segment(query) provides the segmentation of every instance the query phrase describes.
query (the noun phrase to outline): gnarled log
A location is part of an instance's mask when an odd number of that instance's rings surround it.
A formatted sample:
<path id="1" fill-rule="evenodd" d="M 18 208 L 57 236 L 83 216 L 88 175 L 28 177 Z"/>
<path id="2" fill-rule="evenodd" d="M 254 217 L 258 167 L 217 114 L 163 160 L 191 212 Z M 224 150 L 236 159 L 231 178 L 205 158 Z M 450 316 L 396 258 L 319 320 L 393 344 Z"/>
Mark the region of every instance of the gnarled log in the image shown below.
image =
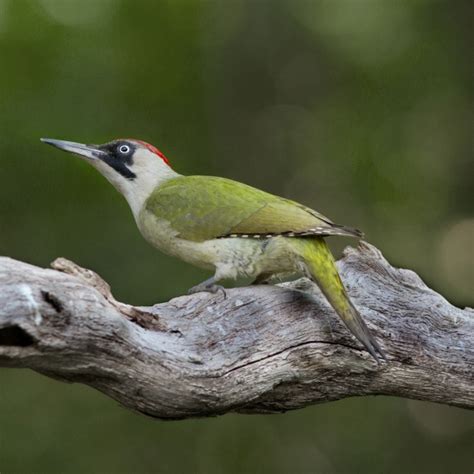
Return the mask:
<path id="1" fill-rule="evenodd" d="M 352 396 L 384 394 L 438 402 L 469 408 L 474 407 L 474 310 L 456 308 L 431 289 L 412 271 L 393 268 L 375 247 L 362 242 L 358 249 L 348 248 L 338 265 L 349 294 L 388 356 L 389 362 L 377 365 L 342 324 L 315 285 L 305 279 L 276 286 L 256 286 L 227 290 L 227 297 L 202 293 L 179 297 L 152 307 L 135 307 L 118 302 L 113 298 L 108 284 L 93 272 L 64 259 L 55 260 L 52 269 L 43 269 L 7 258 L 0 258 L 0 367 L 26 367 L 63 381 L 84 383 L 97 389 L 129 408 L 151 416 L 166 419 L 216 415 L 232 411 L 251 413 L 273 413 Z"/>

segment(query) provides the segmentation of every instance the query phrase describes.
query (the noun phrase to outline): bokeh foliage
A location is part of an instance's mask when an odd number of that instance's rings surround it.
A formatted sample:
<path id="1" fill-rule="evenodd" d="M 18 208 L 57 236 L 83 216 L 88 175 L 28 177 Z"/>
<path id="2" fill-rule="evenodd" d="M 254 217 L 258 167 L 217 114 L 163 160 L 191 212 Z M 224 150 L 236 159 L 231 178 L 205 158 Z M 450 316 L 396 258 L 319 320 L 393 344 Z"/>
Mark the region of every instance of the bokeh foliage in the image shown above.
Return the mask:
<path id="1" fill-rule="evenodd" d="M 96 271 L 111 283 L 117 299 L 145 305 L 181 294 L 207 274 L 156 252 L 143 241 L 124 200 L 87 164 L 40 144 L 41 136 L 97 143 L 124 136 L 145 139 L 161 148 L 179 172 L 228 176 L 307 203 L 339 222 L 360 227 L 393 264 L 412 268 L 456 305 L 472 304 L 474 220 L 473 216 L 471 128 L 472 89 L 469 60 L 472 37 L 471 1 L 313 0 L 149 0 L 0 0 L 0 253 L 43 266 L 62 255 Z M 281 416 L 236 416 L 172 423 L 158 422 L 130 413 L 91 389 L 60 384 L 26 371 L 2 370 L 0 377 L 0 471 L 4 474 L 19 472 L 106 473 L 185 472 L 209 473 L 406 472 L 472 472 L 472 415 L 459 410 L 390 398 L 362 398 L 317 406 Z M 349 242 L 333 240 L 336 251 Z"/>

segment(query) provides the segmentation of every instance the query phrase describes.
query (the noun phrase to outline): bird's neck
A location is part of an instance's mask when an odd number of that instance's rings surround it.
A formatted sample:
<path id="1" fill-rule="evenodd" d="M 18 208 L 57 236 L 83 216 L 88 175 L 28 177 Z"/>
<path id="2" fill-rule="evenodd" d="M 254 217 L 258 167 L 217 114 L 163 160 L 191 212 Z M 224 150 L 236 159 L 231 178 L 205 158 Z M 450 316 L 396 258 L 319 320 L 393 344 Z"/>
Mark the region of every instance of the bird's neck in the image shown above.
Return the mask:
<path id="1" fill-rule="evenodd" d="M 134 181 L 134 186 L 130 187 L 122 191 L 122 192 L 130 207 L 134 216 L 135 220 L 137 220 L 140 212 L 147 199 L 155 189 L 169 180 L 180 176 L 182 176 L 170 168 L 168 168 L 165 172 L 158 175 L 151 174 L 138 174 Z"/>
<path id="2" fill-rule="evenodd" d="M 158 160 L 146 166 L 141 167 L 139 163 L 134 167 L 135 178 L 129 179 L 115 172 L 107 165 L 98 159 L 92 163 L 125 198 L 129 204 L 136 221 L 145 202 L 155 189 L 170 179 L 182 176 L 166 165 L 160 160 Z"/>

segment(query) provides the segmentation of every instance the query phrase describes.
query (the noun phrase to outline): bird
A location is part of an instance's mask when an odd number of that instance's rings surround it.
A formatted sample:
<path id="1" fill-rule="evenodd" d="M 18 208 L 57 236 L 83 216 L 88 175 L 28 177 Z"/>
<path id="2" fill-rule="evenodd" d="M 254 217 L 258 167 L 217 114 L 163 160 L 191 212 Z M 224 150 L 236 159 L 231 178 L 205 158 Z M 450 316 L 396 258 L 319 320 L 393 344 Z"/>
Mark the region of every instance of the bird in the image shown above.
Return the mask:
<path id="1" fill-rule="evenodd" d="M 339 274 L 332 254 L 325 240 L 329 236 L 345 236 L 361 238 L 363 234 L 359 230 L 335 223 L 320 213 L 302 204 L 223 177 L 193 175 L 189 176 L 181 175 L 173 169 L 167 157 L 156 147 L 144 141 L 135 139 L 117 139 L 101 145 L 87 144 L 42 137 L 42 142 L 83 158 L 95 168 L 124 196 L 130 207 L 139 231 L 148 242 L 161 251 L 191 264 L 214 272 L 213 276 L 190 289 L 188 293 L 226 291 L 218 282 L 241 277 L 251 278 L 254 284 L 266 284 L 277 278 L 298 274 L 306 276 L 316 283 L 332 307 L 348 328 L 377 362 L 386 356 L 350 299 Z"/>

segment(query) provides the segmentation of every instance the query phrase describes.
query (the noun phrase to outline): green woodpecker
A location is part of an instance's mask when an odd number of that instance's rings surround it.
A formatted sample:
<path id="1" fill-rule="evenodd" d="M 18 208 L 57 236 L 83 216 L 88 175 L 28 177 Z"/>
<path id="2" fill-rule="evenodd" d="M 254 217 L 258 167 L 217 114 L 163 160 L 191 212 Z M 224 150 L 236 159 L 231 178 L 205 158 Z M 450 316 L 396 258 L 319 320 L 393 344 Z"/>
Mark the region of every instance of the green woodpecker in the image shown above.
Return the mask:
<path id="1" fill-rule="evenodd" d="M 273 277 L 280 277 L 292 274 L 305 274 L 317 284 L 329 302 L 353 334 L 377 361 L 377 353 L 385 358 L 381 349 L 347 295 L 324 237 L 334 235 L 361 237 L 360 231 L 334 223 L 323 215 L 299 203 L 270 194 L 238 182 L 218 177 L 180 175 L 172 169 L 168 160 L 157 148 L 140 140 L 120 139 L 101 145 L 89 145 L 46 138 L 42 141 L 83 158 L 100 171 L 127 200 L 139 229 L 146 240 L 162 251 L 197 266 L 214 271 L 215 276 L 190 289 L 191 293 L 203 291 L 214 292 L 223 288 L 217 284 L 220 280 L 250 277 L 257 283 L 266 283 Z"/>

